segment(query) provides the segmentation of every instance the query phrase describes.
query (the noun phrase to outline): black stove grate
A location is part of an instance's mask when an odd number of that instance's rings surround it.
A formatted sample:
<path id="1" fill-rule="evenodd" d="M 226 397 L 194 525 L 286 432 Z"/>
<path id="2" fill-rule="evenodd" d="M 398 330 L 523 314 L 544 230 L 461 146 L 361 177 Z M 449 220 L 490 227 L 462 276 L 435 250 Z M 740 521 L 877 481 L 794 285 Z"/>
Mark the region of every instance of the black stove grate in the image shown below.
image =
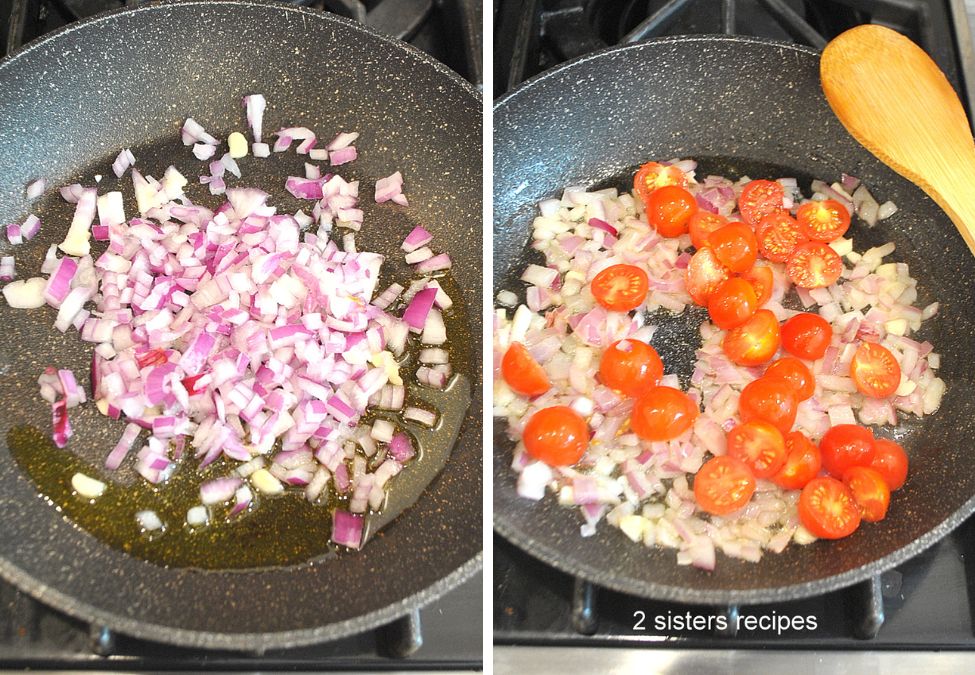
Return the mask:
<path id="1" fill-rule="evenodd" d="M 607 590 L 549 568 L 496 535 L 494 550 L 495 607 L 493 624 L 496 645 L 603 645 L 658 644 L 694 648 L 732 647 L 737 648 L 827 649 L 862 648 L 864 639 L 875 649 L 975 649 L 972 627 L 975 615 L 975 517 L 936 546 L 895 569 L 849 588 L 799 601 L 748 606 L 704 607 L 651 601 Z M 970 111 L 975 83 L 975 63 L 964 5 L 958 0 L 529 0 L 495 0 L 495 93 L 500 95 L 553 66 L 600 49 L 668 35 L 699 34 L 740 34 L 798 43 L 821 49 L 831 38 L 856 25 L 875 22 L 896 29 L 921 45 L 942 68 Z M 779 635 L 758 629 L 749 631 L 745 616 L 815 616 L 817 629 L 802 628 Z M 676 630 L 677 616 L 711 620 L 711 627 Z"/>
<path id="2" fill-rule="evenodd" d="M 919 43 L 936 61 L 965 101 L 974 99 L 975 61 L 971 54 L 970 37 L 955 30 L 955 26 L 964 16 L 963 3 L 940 0 L 495 0 L 495 94 L 507 92 L 525 80 L 559 63 L 609 46 L 632 43 L 666 35 L 717 33 L 757 36 L 803 44 L 821 49 L 829 39 L 856 25 L 875 22 L 895 29 Z"/>

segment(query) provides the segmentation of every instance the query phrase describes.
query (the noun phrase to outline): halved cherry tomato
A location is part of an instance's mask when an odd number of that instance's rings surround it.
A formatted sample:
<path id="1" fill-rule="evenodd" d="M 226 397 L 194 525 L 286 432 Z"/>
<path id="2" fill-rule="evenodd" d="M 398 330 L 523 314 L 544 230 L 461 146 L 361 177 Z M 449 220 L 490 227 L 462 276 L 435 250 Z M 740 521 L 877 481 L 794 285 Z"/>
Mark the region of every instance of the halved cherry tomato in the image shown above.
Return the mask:
<path id="1" fill-rule="evenodd" d="M 731 223 L 711 233 L 708 239 L 708 244 L 713 249 L 718 260 L 733 273 L 743 273 L 747 271 L 754 265 L 758 254 L 758 243 L 754 231 L 744 223 Z"/>
<path id="2" fill-rule="evenodd" d="M 838 254 L 828 245 L 818 242 L 807 242 L 797 246 L 789 258 L 787 264 L 787 271 L 790 278 L 796 286 L 803 288 L 819 288 L 828 286 L 838 281 L 843 269 L 843 264 Z"/>
<path id="3" fill-rule="evenodd" d="M 767 215 L 783 211 L 784 188 L 777 182 L 765 180 L 754 180 L 744 186 L 738 201 L 738 207 L 744 221 L 755 228 Z"/>
<path id="4" fill-rule="evenodd" d="M 808 400 L 815 392 L 815 380 L 813 374 L 803 362 L 795 357 L 787 356 L 776 360 L 769 365 L 764 376 L 768 378 L 780 378 L 789 383 L 798 401 Z"/>
<path id="5" fill-rule="evenodd" d="M 728 432 L 727 439 L 728 455 L 736 458 L 748 465 L 756 478 L 768 478 L 779 472 L 786 460 L 786 453 L 783 435 L 775 426 L 760 420 L 753 420 L 739 425 Z"/>
<path id="6" fill-rule="evenodd" d="M 634 178 L 634 188 L 640 198 L 645 202 L 651 193 L 661 187 L 673 185 L 685 187 L 687 183 L 686 175 L 679 169 L 673 166 L 665 166 L 655 162 L 649 162 L 641 166 Z"/>
<path id="7" fill-rule="evenodd" d="M 844 476 L 844 482 L 851 491 L 860 510 L 863 521 L 876 522 L 885 518 L 890 501 L 890 490 L 880 473 L 873 469 L 861 466 L 854 466 L 849 469 Z"/>
<path id="8" fill-rule="evenodd" d="M 874 440 L 872 432 L 864 427 L 851 424 L 842 424 L 830 428 L 820 441 L 819 447 L 822 455 L 823 468 L 836 478 L 842 478 L 848 469 L 854 466 L 870 466 L 875 454 Z"/>
<path id="9" fill-rule="evenodd" d="M 674 439 L 690 428 L 699 413 L 699 408 L 689 396 L 680 390 L 664 386 L 654 386 L 642 393 L 635 403 L 631 418 L 631 429 L 641 438 L 652 441 L 662 441 Z"/>
<path id="10" fill-rule="evenodd" d="M 854 354 L 850 367 L 850 373 L 859 391 L 864 395 L 875 398 L 886 398 L 894 394 L 900 385 L 901 371 L 900 366 L 891 352 L 881 345 L 869 342 L 862 342 Z"/>
<path id="11" fill-rule="evenodd" d="M 700 249 L 706 245 L 708 236 L 713 232 L 727 225 L 729 221 L 722 215 L 703 210 L 699 210 L 688 220 L 688 231 L 691 237 L 692 243 L 695 248 Z"/>
<path id="12" fill-rule="evenodd" d="M 590 286 L 591 292 L 598 303 L 608 309 L 615 311 L 630 311 L 640 306 L 645 300 L 649 287 L 649 282 L 646 272 L 642 269 L 633 265 L 623 264 L 609 266 L 597 274 L 593 279 Z"/>
<path id="13" fill-rule="evenodd" d="M 849 227 L 850 223 L 850 214 L 844 206 L 835 200 L 826 200 L 822 201 L 810 201 L 799 206 L 796 217 L 806 237 L 812 240 L 823 242 L 831 242 L 843 236 Z"/>
<path id="14" fill-rule="evenodd" d="M 708 309 L 712 322 L 720 328 L 727 330 L 740 325 L 754 314 L 758 307 L 757 297 L 753 288 L 748 282 L 740 278 L 730 278 L 721 284 L 711 296 L 708 302 Z"/>
<path id="15" fill-rule="evenodd" d="M 780 341 L 780 333 L 778 321 L 771 311 L 763 309 L 758 309 L 753 316 L 739 326 L 731 330 L 725 335 L 722 345 L 725 354 L 736 364 L 746 366 L 754 366 L 762 364 L 770 360 L 775 354 L 779 347 Z"/>
<path id="16" fill-rule="evenodd" d="M 555 406 L 540 410 L 530 417 L 521 436 L 528 454 L 534 458 L 552 466 L 566 466 L 576 464 L 584 454 L 590 439 L 588 425 L 581 415 L 568 406 Z"/>
<path id="17" fill-rule="evenodd" d="M 781 378 L 761 377 L 749 383 L 742 389 L 739 400 L 739 413 L 743 422 L 761 420 L 776 426 L 783 434 L 788 433 L 795 422 L 798 400 L 791 384 Z"/>
<path id="18" fill-rule="evenodd" d="M 771 479 L 775 484 L 787 489 L 801 489 L 819 473 L 822 463 L 820 450 L 813 442 L 800 431 L 793 431 L 785 435 L 786 460 L 784 465 Z"/>
<path id="19" fill-rule="evenodd" d="M 740 276 L 752 285 L 756 293 L 759 307 L 763 305 L 771 298 L 774 281 L 773 273 L 770 267 L 763 265 L 756 265 Z"/>
<path id="20" fill-rule="evenodd" d="M 756 487 L 755 479 L 749 467 L 740 460 L 726 455 L 712 458 L 702 466 L 694 477 L 693 488 L 697 503 L 700 508 L 714 515 L 723 516 L 744 507 L 752 497 Z"/>
<path id="21" fill-rule="evenodd" d="M 802 359 L 815 360 L 822 358 L 831 342 L 833 333 L 832 328 L 828 322 L 817 314 L 805 313 L 800 313 L 787 320 L 782 327 L 782 347 L 789 353 Z"/>
<path id="22" fill-rule="evenodd" d="M 869 466 L 880 474 L 891 491 L 898 490 L 905 483 L 908 473 L 908 458 L 902 446 L 892 440 L 884 439 L 874 439 L 875 454 Z"/>
<path id="23" fill-rule="evenodd" d="M 659 188 L 650 194 L 645 201 L 648 222 L 655 227 L 658 233 L 664 237 L 677 237 L 688 232 L 688 220 L 697 212 L 699 207 L 693 195 L 682 187 L 672 185 Z"/>
<path id="24" fill-rule="evenodd" d="M 520 342 L 513 342 L 503 356 L 501 367 L 503 378 L 510 388 L 517 393 L 526 396 L 532 397 L 542 395 L 551 388 L 551 382 L 541 365 L 537 363 L 528 350 Z"/>
<path id="25" fill-rule="evenodd" d="M 728 270 L 718 261 L 712 249 L 706 246 L 697 251 L 692 257 L 685 272 L 686 288 L 696 303 L 703 306 L 707 306 L 710 297 L 729 276 Z"/>
<path id="26" fill-rule="evenodd" d="M 828 539 L 839 539 L 853 533 L 860 526 L 861 518 L 859 509 L 853 495 L 847 486 L 832 477 L 820 477 L 812 479 L 802 490 L 799 502 L 799 515 L 801 524 L 815 536 Z"/>
<path id="27" fill-rule="evenodd" d="M 798 223 L 785 212 L 777 212 L 765 217 L 756 228 L 756 235 L 762 256 L 773 262 L 786 262 L 797 246 L 805 240 Z"/>
<path id="28" fill-rule="evenodd" d="M 651 346 L 637 340 L 624 339 L 613 343 L 602 355 L 599 367 L 600 379 L 604 385 L 628 395 L 635 395 L 648 388 L 656 385 L 663 373 L 663 364 L 656 350 Z"/>

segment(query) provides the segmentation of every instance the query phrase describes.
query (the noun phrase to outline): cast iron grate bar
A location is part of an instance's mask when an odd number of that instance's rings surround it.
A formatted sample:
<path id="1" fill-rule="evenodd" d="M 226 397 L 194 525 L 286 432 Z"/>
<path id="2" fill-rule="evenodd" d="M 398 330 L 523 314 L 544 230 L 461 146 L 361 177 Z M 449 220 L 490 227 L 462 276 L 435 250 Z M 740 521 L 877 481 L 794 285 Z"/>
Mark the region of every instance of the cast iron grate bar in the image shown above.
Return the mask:
<path id="1" fill-rule="evenodd" d="M 594 635 L 598 625 L 598 616 L 596 610 L 596 600 L 597 588 L 591 583 L 578 577 L 574 579 L 571 619 L 573 630 L 582 635 Z"/>

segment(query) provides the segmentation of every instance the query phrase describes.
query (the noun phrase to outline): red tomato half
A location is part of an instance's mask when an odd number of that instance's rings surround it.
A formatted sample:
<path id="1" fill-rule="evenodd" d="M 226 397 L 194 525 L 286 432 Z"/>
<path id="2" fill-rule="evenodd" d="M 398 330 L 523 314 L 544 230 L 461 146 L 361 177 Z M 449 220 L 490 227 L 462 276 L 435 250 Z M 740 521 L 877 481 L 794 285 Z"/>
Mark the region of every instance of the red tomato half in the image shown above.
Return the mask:
<path id="1" fill-rule="evenodd" d="M 680 390 L 663 386 L 655 386 L 647 390 L 636 400 L 631 418 L 631 428 L 641 438 L 652 441 L 665 441 L 678 437 L 690 428 L 699 413 L 699 408 L 689 396 Z"/>
<path id="2" fill-rule="evenodd" d="M 754 180 L 744 186 L 739 198 L 738 207 L 744 221 L 755 228 L 767 215 L 783 211 L 784 188 L 777 182 L 765 180 Z"/>
<path id="3" fill-rule="evenodd" d="M 740 278 L 730 278 L 723 283 L 711 296 L 708 302 L 708 308 L 711 321 L 720 328 L 727 330 L 740 325 L 754 314 L 758 307 L 757 297 L 753 288 L 748 282 Z"/>
<path id="4" fill-rule="evenodd" d="M 709 298 L 729 276 L 729 272 L 717 259 L 712 249 L 706 246 L 697 251 L 692 257 L 685 272 L 686 289 L 696 303 L 703 306 L 707 306 Z"/>
<path id="5" fill-rule="evenodd" d="M 698 249 L 702 248 L 707 244 L 707 240 L 711 233 L 727 225 L 728 223 L 727 219 L 723 216 L 703 210 L 699 210 L 688 220 L 688 231 L 691 237 L 693 246 Z"/>
<path id="6" fill-rule="evenodd" d="M 875 398 L 886 398 L 892 396 L 899 387 L 901 379 L 901 368 L 892 353 L 884 347 L 878 344 L 864 341 L 857 349 L 851 362 L 850 373 L 859 391 L 864 395 Z"/>
<path id="7" fill-rule="evenodd" d="M 529 419 L 525 427 L 522 438 L 529 456 L 553 466 L 566 466 L 576 464 L 584 454 L 590 439 L 588 425 L 581 415 L 568 406 L 555 406 L 539 410 Z"/>
<path id="8" fill-rule="evenodd" d="M 853 533 L 859 526 L 861 519 L 860 510 L 849 488 L 838 480 L 828 477 L 820 477 L 812 480 L 803 488 L 799 502 L 799 515 L 801 524 L 815 536 L 828 539 L 839 539 Z"/>
<path id="9" fill-rule="evenodd" d="M 800 224 L 806 237 L 814 241 L 831 242 L 843 236 L 849 227 L 851 219 L 850 214 L 843 205 L 834 200 L 825 200 L 823 201 L 810 201 L 799 206 L 797 212 L 797 220 Z"/>
<path id="10" fill-rule="evenodd" d="M 708 244 L 714 251 L 716 256 L 721 263 L 733 273 L 746 273 L 755 263 L 758 253 L 758 243 L 754 231 L 744 223 L 731 223 L 711 233 L 708 239 Z"/>
<path id="11" fill-rule="evenodd" d="M 752 471 L 756 478 L 768 478 L 779 472 L 786 460 L 786 453 L 783 435 L 775 426 L 760 420 L 753 420 L 737 426 L 728 432 L 727 439 L 728 455 L 744 462 Z"/>
<path id="12" fill-rule="evenodd" d="M 665 166 L 655 162 L 649 162 L 641 166 L 634 178 L 634 188 L 638 195 L 645 203 L 650 194 L 659 188 L 667 186 L 674 186 L 685 187 L 687 183 L 686 175 L 679 169 L 673 166 Z"/>
<path id="13" fill-rule="evenodd" d="M 503 379 L 513 391 L 524 396 L 534 397 L 545 393 L 551 387 L 551 383 L 542 366 L 538 364 L 527 349 L 520 342 L 513 342 L 503 356 L 501 367 Z"/>
<path id="14" fill-rule="evenodd" d="M 701 509 L 715 515 L 722 516 L 733 512 L 745 506 L 751 498 L 756 488 L 755 479 L 747 465 L 731 456 L 722 456 L 713 458 L 704 464 L 694 477 L 693 488 L 696 500 Z"/>
<path id="15" fill-rule="evenodd" d="M 786 262 L 795 250 L 797 246 L 805 240 L 798 223 L 786 213 L 778 212 L 765 217 L 760 223 L 756 230 L 756 234 L 761 254 L 767 259 L 774 262 Z"/>
<path id="16" fill-rule="evenodd" d="M 813 442 L 800 431 L 793 431 L 785 435 L 786 460 L 779 472 L 773 476 L 771 480 L 782 487 L 790 490 L 801 489 L 819 473 L 822 463 L 820 450 Z"/>
<path id="17" fill-rule="evenodd" d="M 880 474 L 891 491 L 898 490 L 905 483 L 908 473 L 908 458 L 902 446 L 892 440 L 884 439 L 874 439 L 875 454 L 869 466 Z"/>
<path id="18" fill-rule="evenodd" d="M 783 434 L 789 432 L 795 421 L 798 402 L 792 386 L 784 379 L 765 376 L 752 381 L 743 388 L 739 400 L 739 413 L 743 422 L 761 420 L 776 426 Z"/>
<path id="19" fill-rule="evenodd" d="M 749 282 L 755 290 L 759 307 L 763 306 L 771 297 L 774 283 L 773 273 L 770 267 L 763 265 L 756 265 L 742 275 L 742 278 Z"/>
<path id="20" fill-rule="evenodd" d="M 828 430 L 820 441 L 820 449 L 822 456 L 823 468 L 834 477 L 841 478 L 845 475 L 846 471 L 853 466 L 869 466 L 874 458 L 875 451 L 873 433 L 868 429 L 861 426 L 849 424 L 835 426 Z"/>
<path id="21" fill-rule="evenodd" d="M 880 473 L 868 467 L 860 466 L 854 466 L 849 469 L 844 476 L 844 481 L 852 493 L 861 513 L 862 519 L 868 522 L 876 522 L 885 518 L 890 502 L 890 490 Z"/>
<path id="22" fill-rule="evenodd" d="M 832 339 L 833 332 L 829 323 L 818 314 L 802 313 L 793 316 L 784 323 L 781 331 L 783 348 L 791 354 L 800 358 L 810 360 L 817 360 L 823 357 Z"/>
<path id="23" fill-rule="evenodd" d="M 803 362 L 795 357 L 787 356 L 776 360 L 769 365 L 765 373 L 765 378 L 779 378 L 785 380 L 791 387 L 798 401 L 808 400 L 815 392 L 815 380 L 813 374 Z"/>
<path id="24" fill-rule="evenodd" d="M 675 185 L 662 187 L 652 192 L 645 202 L 648 222 L 664 237 L 677 237 L 688 232 L 688 221 L 698 210 L 698 205 L 693 195 L 684 188 Z"/>
<path id="25" fill-rule="evenodd" d="M 606 386 L 628 395 L 637 395 L 642 391 L 656 385 L 663 373 L 663 364 L 656 350 L 651 346 L 637 340 L 624 339 L 613 343 L 602 355 L 599 367 L 600 379 Z"/>
<path id="26" fill-rule="evenodd" d="M 763 364 L 772 359 L 778 349 L 780 342 L 780 333 L 778 321 L 771 311 L 759 308 L 754 315 L 742 324 L 728 332 L 723 339 L 722 347 L 726 355 L 737 364 L 745 366 L 754 366 Z"/>
<path id="27" fill-rule="evenodd" d="M 597 274 L 593 279 L 590 286 L 591 292 L 598 303 L 608 309 L 615 311 L 630 311 L 640 306 L 645 300 L 649 287 L 649 282 L 646 272 L 640 268 L 633 265 L 619 264 L 608 267 Z"/>
<path id="28" fill-rule="evenodd" d="M 843 264 L 838 254 L 828 245 L 818 242 L 807 242 L 797 246 L 790 256 L 787 263 L 787 271 L 790 278 L 796 286 L 803 288 L 819 288 L 829 286 L 838 280 L 843 270 Z"/>

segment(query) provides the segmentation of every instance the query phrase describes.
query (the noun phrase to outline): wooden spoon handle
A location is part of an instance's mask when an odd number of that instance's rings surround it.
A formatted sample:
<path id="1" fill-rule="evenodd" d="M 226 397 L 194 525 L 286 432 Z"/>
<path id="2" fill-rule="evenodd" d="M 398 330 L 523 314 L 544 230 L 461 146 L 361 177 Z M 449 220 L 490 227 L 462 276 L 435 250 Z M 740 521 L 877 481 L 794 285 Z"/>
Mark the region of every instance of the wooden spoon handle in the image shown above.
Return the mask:
<path id="1" fill-rule="evenodd" d="M 877 25 L 863 25 L 843 33 L 828 44 L 821 58 L 820 68 L 823 91 L 837 116 L 854 138 L 887 165 L 923 189 L 949 216 L 975 255 L 975 147 L 968 119 L 956 93 L 942 71 L 920 47 L 899 33 Z"/>

